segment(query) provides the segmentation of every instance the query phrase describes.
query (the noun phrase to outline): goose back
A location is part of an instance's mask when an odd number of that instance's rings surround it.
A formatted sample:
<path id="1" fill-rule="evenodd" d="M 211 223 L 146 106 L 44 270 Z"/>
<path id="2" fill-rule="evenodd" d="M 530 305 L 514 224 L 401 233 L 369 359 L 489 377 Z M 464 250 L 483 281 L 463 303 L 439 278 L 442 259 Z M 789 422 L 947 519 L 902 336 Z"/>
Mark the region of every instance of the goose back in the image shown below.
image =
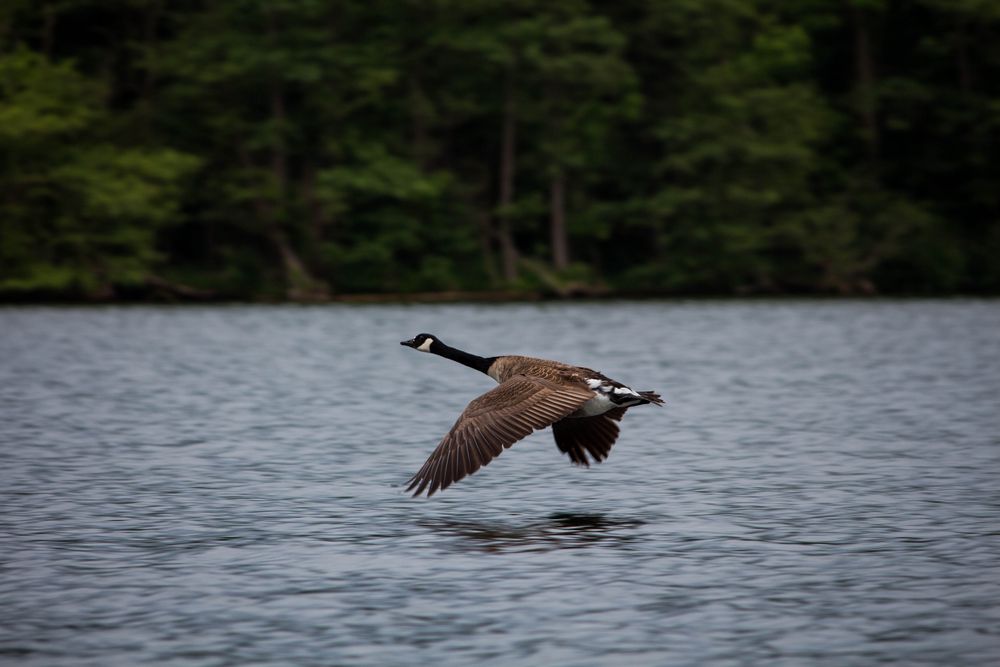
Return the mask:
<path id="1" fill-rule="evenodd" d="M 601 374 L 593 370 L 544 359 L 517 355 L 498 356 L 486 373 L 499 383 L 503 382 L 517 375 L 525 375 L 543 378 L 554 382 L 581 383 L 585 385 L 588 378 L 605 378 Z"/>

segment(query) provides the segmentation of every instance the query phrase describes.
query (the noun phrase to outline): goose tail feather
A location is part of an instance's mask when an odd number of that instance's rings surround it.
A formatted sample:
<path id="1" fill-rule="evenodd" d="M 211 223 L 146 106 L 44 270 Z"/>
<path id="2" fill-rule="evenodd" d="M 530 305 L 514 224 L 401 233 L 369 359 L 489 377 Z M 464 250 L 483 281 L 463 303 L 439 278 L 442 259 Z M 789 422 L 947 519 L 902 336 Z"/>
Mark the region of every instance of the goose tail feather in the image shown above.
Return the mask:
<path id="1" fill-rule="evenodd" d="M 650 403 L 654 404 L 659 406 L 664 404 L 664 401 L 659 394 L 653 391 L 641 391 L 637 393 L 644 399 Z"/>

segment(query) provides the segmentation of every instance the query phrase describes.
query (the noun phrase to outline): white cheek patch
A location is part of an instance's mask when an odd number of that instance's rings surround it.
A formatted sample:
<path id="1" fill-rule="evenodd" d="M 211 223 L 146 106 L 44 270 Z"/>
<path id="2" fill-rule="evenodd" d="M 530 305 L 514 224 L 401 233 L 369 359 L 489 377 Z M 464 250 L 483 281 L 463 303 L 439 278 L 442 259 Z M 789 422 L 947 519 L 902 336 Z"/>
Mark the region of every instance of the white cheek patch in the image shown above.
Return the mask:
<path id="1" fill-rule="evenodd" d="M 433 341 L 431 338 L 427 338 L 421 345 L 416 348 L 418 351 L 425 352 L 431 352 L 430 348 Z"/>

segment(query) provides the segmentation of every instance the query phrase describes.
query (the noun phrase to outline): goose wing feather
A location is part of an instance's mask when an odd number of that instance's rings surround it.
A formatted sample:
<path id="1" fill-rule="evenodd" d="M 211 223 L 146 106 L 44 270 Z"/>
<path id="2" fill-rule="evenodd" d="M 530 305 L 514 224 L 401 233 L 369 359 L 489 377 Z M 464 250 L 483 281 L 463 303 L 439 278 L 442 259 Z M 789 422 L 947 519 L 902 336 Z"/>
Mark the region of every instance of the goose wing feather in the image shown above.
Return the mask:
<path id="1" fill-rule="evenodd" d="M 515 375 L 469 403 L 450 431 L 442 440 L 421 468 L 408 482 L 407 491 L 414 491 L 414 497 L 426 491 L 429 496 L 485 466 L 503 451 L 535 430 L 544 428 L 562 419 L 575 411 L 595 394 L 581 381 L 558 382 L 535 376 Z"/>
<path id="2" fill-rule="evenodd" d="M 557 446 L 562 452 L 567 453 L 573 463 L 585 467 L 589 467 L 587 452 L 598 463 L 604 460 L 608 455 L 619 434 L 618 422 L 625 414 L 626 408 L 615 408 L 601 415 L 579 418 L 567 418 L 552 424 L 552 430 Z"/>

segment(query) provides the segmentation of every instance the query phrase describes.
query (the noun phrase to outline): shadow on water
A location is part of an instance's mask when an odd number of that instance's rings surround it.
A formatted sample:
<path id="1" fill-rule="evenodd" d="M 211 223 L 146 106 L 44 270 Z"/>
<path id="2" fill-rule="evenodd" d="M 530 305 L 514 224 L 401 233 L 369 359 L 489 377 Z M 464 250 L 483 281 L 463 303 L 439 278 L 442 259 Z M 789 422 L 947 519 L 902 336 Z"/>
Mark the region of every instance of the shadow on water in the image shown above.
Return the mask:
<path id="1" fill-rule="evenodd" d="M 634 531 L 645 522 L 632 518 L 614 518 L 604 514 L 584 513 L 555 513 L 543 520 L 518 525 L 513 523 L 454 520 L 448 519 L 418 521 L 420 526 L 458 539 L 455 547 L 463 551 L 470 549 L 495 553 L 513 551 L 547 551 L 582 548 L 597 545 L 623 546 L 638 539 Z"/>

